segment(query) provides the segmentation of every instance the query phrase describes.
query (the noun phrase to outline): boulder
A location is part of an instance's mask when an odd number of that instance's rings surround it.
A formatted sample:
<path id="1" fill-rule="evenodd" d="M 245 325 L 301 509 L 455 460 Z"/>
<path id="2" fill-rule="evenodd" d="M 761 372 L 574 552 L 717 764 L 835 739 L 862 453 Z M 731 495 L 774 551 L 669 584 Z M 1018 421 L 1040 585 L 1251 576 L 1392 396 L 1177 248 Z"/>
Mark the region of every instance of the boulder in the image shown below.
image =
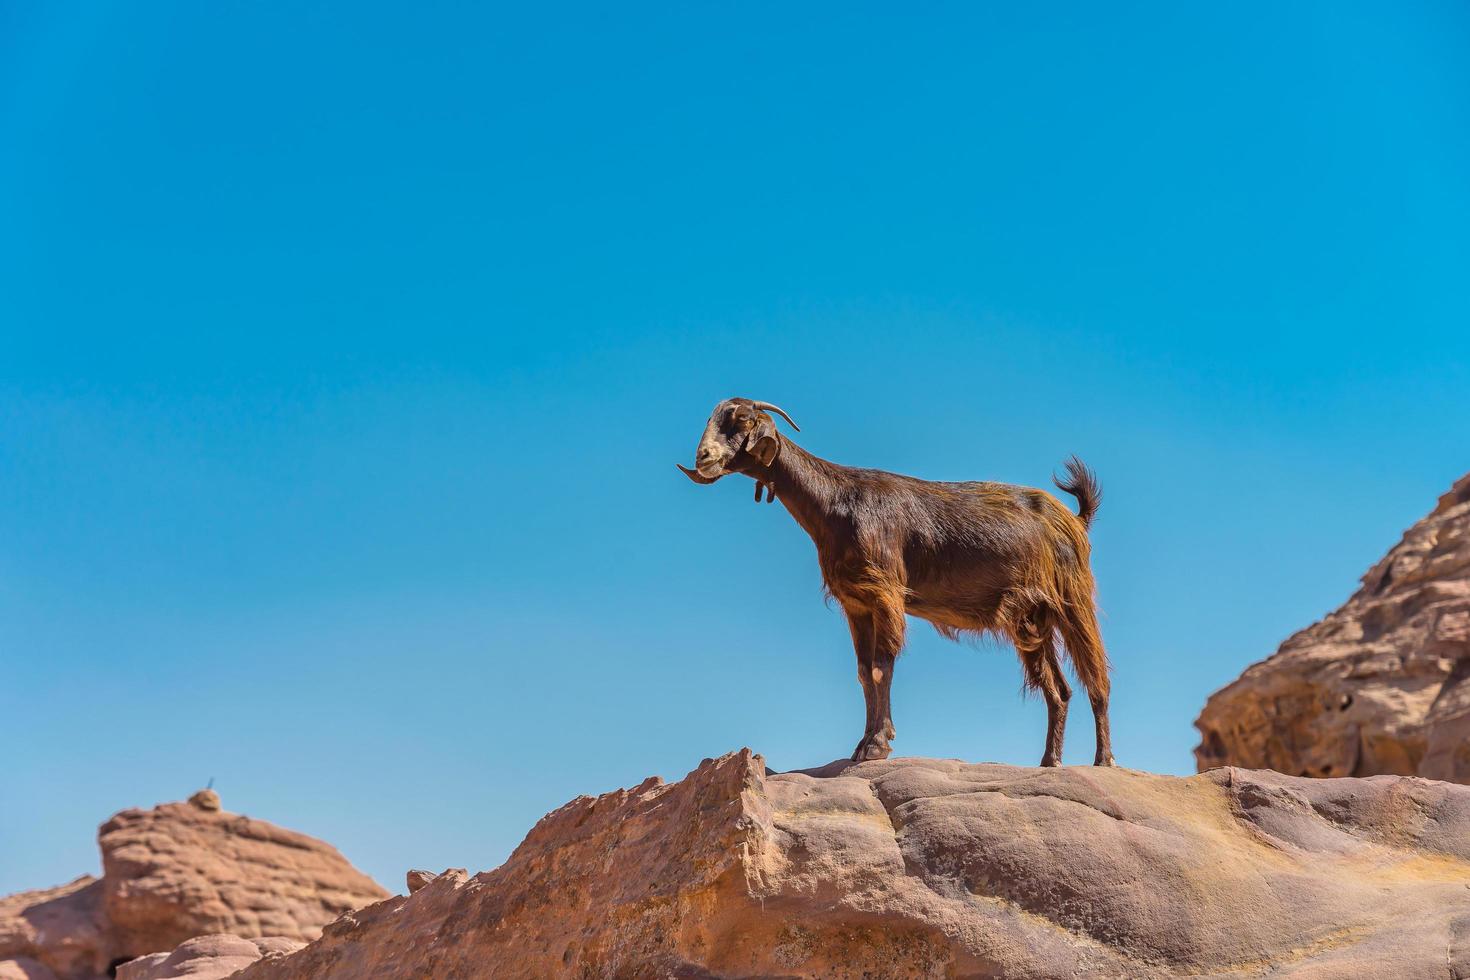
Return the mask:
<path id="1" fill-rule="evenodd" d="M 17 957 L 0 961 L 0 980 L 56 980 L 56 974 L 43 964 L 29 957 Z"/>
<path id="2" fill-rule="evenodd" d="M 0 898 L 0 963 L 13 974 L 38 963 L 60 980 L 91 980 L 136 957 L 169 951 L 195 937 L 224 932 L 248 940 L 271 936 L 297 944 L 318 937 L 322 927 L 344 911 L 382 899 L 387 892 L 349 864 L 330 844 L 219 808 L 219 797 L 211 790 L 197 794 L 187 803 L 166 803 L 150 810 L 132 809 L 118 813 L 99 829 L 103 877 L 84 876 L 67 885 Z M 194 958 L 212 953 L 193 949 Z"/>
<path id="3" fill-rule="evenodd" d="M 279 938 L 245 939 L 230 935 L 208 935 L 187 940 L 172 951 L 156 953 L 135 959 L 119 966 L 116 975 L 118 980 L 220 980 L 264 958 L 282 956 L 302 946 L 301 941 Z"/>
<path id="4" fill-rule="evenodd" d="M 217 792 L 208 787 L 196 792 L 190 796 L 187 802 L 201 809 L 211 811 L 218 811 L 222 809 L 222 802 Z"/>
<path id="5" fill-rule="evenodd" d="M 297 953 L 247 966 L 238 980 L 314 980 L 318 978 L 767 977 L 1154 977 L 1441 978 L 1470 972 L 1470 787 L 1406 777 L 1310 779 L 1228 768 L 1186 778 L 1089 767 L 1042 769 L 912 758 L 852 763 L 777 775 L 746 749 L 705 763 L 674 785 L 652 778 L 631 789 L 575 800 L 543 818 L 502 867 L 470 877 L 451 871 L 419 883 L 417 890 L 343 915 Z"/>
<path id="6" fill-rule="evenodd" d="M 223 932 L 246 938 L 274 936 L 303 941 L 317 937 L 322 927 L 343 912 L 383 898 L 386 893 L 325 842 L 248 817 L 186 803 L 167 803 L 149 810 L 124 810 L 102 826 L 99 836 L 103 865 L 103 903 L 116 956 L 134 956 L 171 949 L 188 938 Z"/>
<path id="7" fill-rule="evenodd" d="M 408 894 L 412 894 L 434 881 L 439 875 L 424 870 L 414 869 L 407 872 L 406 881 Z M 447 869 L 444 874 L 454 873 L 462 877 L 466 875 L 466 871 L 462 869 Z"/>
<path id="8" fill-rule="evenodd" d="M 1313 776 L 1401 774 L 1470 783 L 1470 478 L 1468 474 L 1441 498 L 1433 511 L 1407 531 L 1400 542 L 1363 577 L 1361 587 L 1341 608 L 1287 640 L 1273 656 L 1248 668 L 1237 680 L 1210 697 L 1196 723 L 1203 739 L 1195 751 L 1199 770 L 1231 765 Z"/>
<path id="9" fill-rule="evenodd" d="M 103 882 L 88 875 L 54 888 L 22 892 L 0 898 L 0 960 L 9 964 L 0 973 L 0 978 L 19 976 L 50 980 L 51 975 L 64 979 L 92 977 L 104 971 L 110 963 L 106 953 L 108 947 L 107 924 L 102 909 Z M 50 973 L 38 972 L 37 963 Z"/>

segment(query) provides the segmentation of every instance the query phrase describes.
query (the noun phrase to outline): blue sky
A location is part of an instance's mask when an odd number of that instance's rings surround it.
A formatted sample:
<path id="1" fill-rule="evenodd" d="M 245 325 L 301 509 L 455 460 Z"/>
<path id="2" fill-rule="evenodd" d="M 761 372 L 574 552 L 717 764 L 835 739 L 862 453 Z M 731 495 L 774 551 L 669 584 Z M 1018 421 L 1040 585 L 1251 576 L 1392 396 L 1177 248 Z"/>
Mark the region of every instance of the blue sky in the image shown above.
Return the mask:
<path id="1" fill-rule="evenodd" d="M 680 477 L 712 404 L 734 393 L 781 403 L 804 428 L 797 441 L 822 457 L 930 477 L 1040 483 L 1072 451 L 1097 468 L 1107 494 L 1093 534 L 1106 638 L 1115 664 L 1114 738 L 1121 764 L 1173 774 L 1192 770 L 1193 720 L 1208 694 L 1348 596 L 1360 575 L 1470 464 L 1470 13 L 1462 4 L 936 6 L 919 18 L 871 4 L 618 7 L 290 3 L 12 4 L 0 10 L 0 722 L 8 750 L 0 790 L 0 893 L 96 871 L 94 827 L 116 809 L 182 798 L 214 776 L 227 807 L 327 838 L 392 889 L 409 867 L 493 867 L 541 814 L 576 795 L 684 773 L 704 758 L 749 744 L 779 769 L 819 764 L 852 750 L 864 716 L 845 624 L 822 600 L 812 546 L 779 506 L 755 508 L 743 479 L 698 489 Z M 893 689 L 898 752 L 1035 764 L 1046 720 L 1008 649 L 952 645 L 917 623 Z M 1073 713 L 1066 760 L 1091 760 L 1086 706 Z"/>

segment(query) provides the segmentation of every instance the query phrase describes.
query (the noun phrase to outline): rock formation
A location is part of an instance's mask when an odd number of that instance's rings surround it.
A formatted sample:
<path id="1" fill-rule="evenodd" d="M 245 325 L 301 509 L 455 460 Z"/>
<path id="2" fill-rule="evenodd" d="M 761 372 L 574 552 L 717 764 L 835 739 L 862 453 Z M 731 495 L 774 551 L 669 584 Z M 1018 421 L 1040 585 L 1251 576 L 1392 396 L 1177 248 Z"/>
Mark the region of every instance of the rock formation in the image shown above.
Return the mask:
<path id="1" fill-rule="evenodd" d="M 88 875 L 56 888 L 23 892 L 0 898 L 0 978 L 25 977 L 35 980 L 51 980 L 55 977 L 70 978 L 91 977 L 108 966 L 106 929 L 102 911 L 102 881 Z"/>
<path id="2" fill-rule="evenodd" d="M 196 794 L 189 803 L 166 803 L 151 810 L 131 809 L 117 814 L 99 828 L 103 877 L 85 876 L 58 888 L 0 898 L 0 971 L 28 969 L 33 980 L 81 980 L 101 976 L 121 962 L 149 953 L 166 952 L 188 939 L 211 933 L 228 933 L 242 938 L 277 937 L 298 943 L 318 937 L 323 926 L 343 912 L 382 899 L 386 893 L 326 843 L 264 822 L 223 811 L 213 790 Z"/>
<path id="3" fill-rule="evenodd" d="M 1405 774 L 1470 783 L 1470 475 L 1466 475 L 1363 577 L 1361 588 L 1338 610 L 1287 640 L 1275 655 L 1248 668 L 1240 678 L 1211 697 L 1196 723 L 1203 737 L 1195 753 L 1199 770 L 1232 765 L 1314 776 Z"/>
<path id="4" fill-rule="evenodd" d="M 324 978 L 767 977 L 1128 977 L 1444 978 L 1470 972 L 1470 787 L 1411 778 L 1309 779 L 1229 768 L 1184 778 L 1087 767 L 1041 769 L 920 759 L 841 763 L 802 773 L 768 774 L 759 756 L 744 751 L 706 762 L 678 784 L 651 778 L 633 789 L 573 801 L 543 818 L 503 867 L 471 877 L 457 870 L 411 878 L 413 892 L 343 915 L 306 948 L 247 966 L 235 980 L 320 980 Z"/>
<path id="5" fill-rule="evenodd" d="M 303 946 L 302 942 L 280 938 L 244 939 L 236 936 L 216 934 L 193 938 L 182 943 L 171 952 L 160 952 L 137 958 L 117 967 L 117 980 L 221 980 L 258 961 L 282 956 Z"/>

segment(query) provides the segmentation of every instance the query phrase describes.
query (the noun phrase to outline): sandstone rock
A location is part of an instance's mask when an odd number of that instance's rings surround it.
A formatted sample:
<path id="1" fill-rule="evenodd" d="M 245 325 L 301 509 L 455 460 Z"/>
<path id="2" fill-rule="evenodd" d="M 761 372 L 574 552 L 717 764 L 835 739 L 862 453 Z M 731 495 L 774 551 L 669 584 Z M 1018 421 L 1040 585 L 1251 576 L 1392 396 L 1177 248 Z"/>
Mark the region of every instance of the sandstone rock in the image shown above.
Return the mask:
<path id="1" fill-rule="evenodd" d="M 280 938 L 244 939 L 230 935 L 208 935 L 187 940 L 169 953 L 161 952 L 138 958 L 118 967 L 116 980 L 177 980 L 182 977 L 191 980 L 220 980 L 262 959 L 282 956 L 304 945 L 299 941 Z"/>
<path id="2" fill-rule="evenodd" d="M 191 937 L 226 932 L 247 939 L 273 935 L 298 943 L 318 937 L 323 926 L 344 911 L 379 900 L 387 893 L 348 863 L 334 848 L 313 838 L 191 801 L 120 812 L 98 830 L 104 873 L 100 880 L 85 876 L 63 887 L 0 898 L 0 961 L 29 959 L 41 963 L 62 980 L 89 980 L 103 975 L 119 962 L 147 954 L 169 951 Z M 211 790 L 204 803 L 219 801 Z"/>
<path id="3" fill-rule="evenodd" d="M 211 811 L 218 811 L 222 809 L 222 802 L 217 792 L 210 788 L 206 788 L 198 791 L 188 798 L 188 802 L 201 809 Z"/>
<path id="4" fill-rule="evenodd" d="M 427 871 L 415 869 L 407 872 L 406 881 L 408 893 L 412 894 L 431 883 L 439 876 Z M 466 873 L 463 869 L 448 869 L 444 874 L 456 873 L 462 876 Z"/>
<path id="5" fill-rule="evenodd" d="M 1248 668 L 1241 677 L 1209 699 L 1196 723 L 1203 738 L 1195 754 L 1199 770 L 1230 764 L 1314 776 L 1405 774 L 1470 783 L 1470 478 L 1468 474 L 1363 578 L 1361 588 L 1338 610 L 1287 640 L 1275 655 Z"/>
<path id="6" fill-rule="evenodd" d="M 39 962 L 55 975 L 66 978 L 89 977 L 104 971 L 110 961 L 106 956 L 106 923 L 102 911 L 102 881 L 91 876 L 82 876 L 68 884 L 49 889 L 28 891 L 0 898 L 0 960 L 10 959 L 23 965 L 7 967 L 13 971 Z"/>
<path id="7" fill-rule="evenodd" d="M 448 872 L 413 892 L 341 916 L 319 939 L 291 955 L 247 966 L 237 980 L 314 980 L 318 978 L 767 977 L 1153 977 L 1442 978 L 1470 971 L 1470 787 L 1411 778 L 1308 779 L 1228 768 L 1186 778 L 1086 767 L 1041 769 L 920 759 L 893 759 L 775 775 L 747 750 L 706 762 L 678 784 L 651 778 L 633 789 L 573 801 L 542 819 L 502 868 L 470 877 Z"/>
<path id="8" fill-rule="evenodd" d="M 56 980 L 56 974 L 40 962 L 29 957 L 19 957 L 11 959 L 0 960 L 0 980 Z"/>
<path id="9" fill-rule="evenodd" d="M 297 940 L 315 939 L 322 927 L 343 912 L 385 897 L 385 892 L 325 842 L 251 818 L 173 802 L 148 810 L 127 810 L 116 815 L 100 828 L 99 839 L 103 863 L 103 902 L 117 956 L 132 956 L 169 949 L 190 938 L 216 932 L 249 938 L 274 935 Z"/>

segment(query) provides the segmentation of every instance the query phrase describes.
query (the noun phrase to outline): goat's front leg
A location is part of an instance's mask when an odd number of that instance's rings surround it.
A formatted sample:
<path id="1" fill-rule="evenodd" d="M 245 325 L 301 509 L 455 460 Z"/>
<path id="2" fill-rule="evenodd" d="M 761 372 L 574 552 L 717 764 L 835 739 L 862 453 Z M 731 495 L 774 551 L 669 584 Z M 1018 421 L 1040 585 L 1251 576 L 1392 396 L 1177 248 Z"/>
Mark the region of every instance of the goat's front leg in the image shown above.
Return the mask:
<path id="1" fill-rule="evenodd" d="M 876 698 L 872 673 L 874 642 L 874 627 L 872 615 L 866 611 L 848 610 L 847 615 L 857 662 L 857 676 L 863 692 L 866 711 L 864 733 L 864 740 L 874 729 Z M 863 761 L 860 753 L 864 743 L 860 742 L 859 749 L 852 757 L 854 761 Z"/>
<path id="2" fill-rule="evenodd" d="M 883 759 L 891 755 L 890 740 L 897 736 L 892 723 L 890 695 L 894 664 L 903 644 L 905 625 L 902 611 L 880 608 L 867 615 L 872 629 L 864 631 L 871 643 L 869 656 L 865 660 L 862 646 L 857 643 L 859 631 L 854 624 L 855 645 L 858 649 L 859 669 L 869 707 L 865 735 L 856 748 L 852 758 L 856 761 Z"/>

